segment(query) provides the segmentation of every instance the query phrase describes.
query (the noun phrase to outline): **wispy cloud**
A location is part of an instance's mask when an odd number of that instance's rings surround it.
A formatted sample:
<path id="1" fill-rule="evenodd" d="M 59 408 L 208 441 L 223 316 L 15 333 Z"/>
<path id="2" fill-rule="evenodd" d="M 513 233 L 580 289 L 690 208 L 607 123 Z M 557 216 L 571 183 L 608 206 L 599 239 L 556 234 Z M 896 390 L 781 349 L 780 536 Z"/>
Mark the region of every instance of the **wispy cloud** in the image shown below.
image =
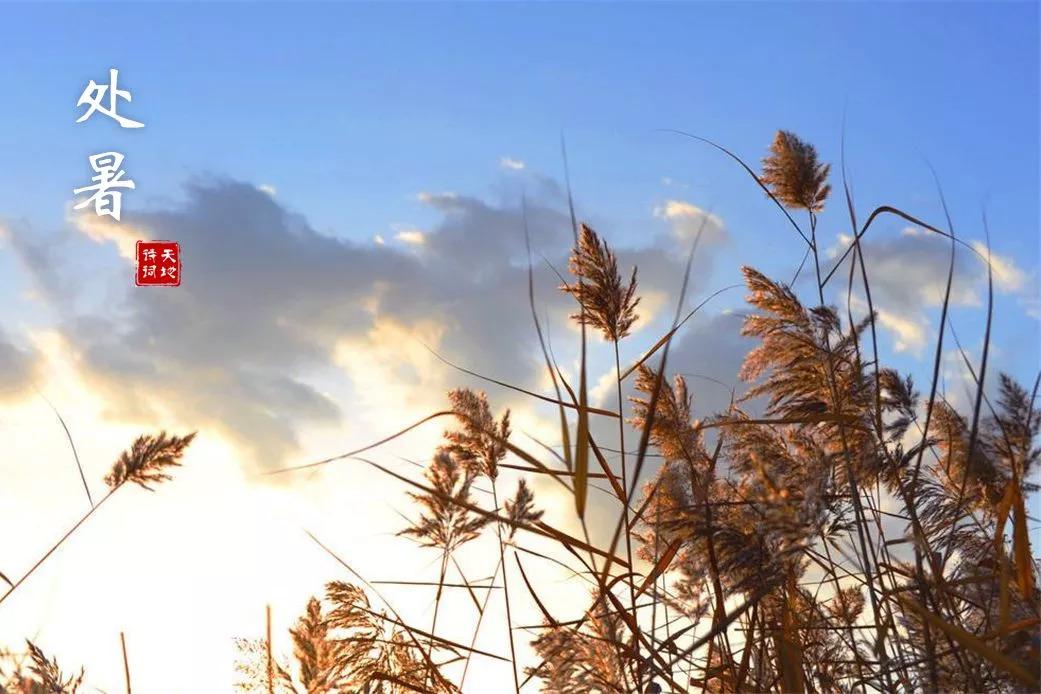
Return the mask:
<path id="1" fill-rule="evenodd" d="M 407 245 L 420 246 L 424 244 L 426 237 L 423 231 L 415 228 L 406 228 L 398 231 L 395 235 L 395 239 Z"/>
<path id="2" fill-rule="evenodd" d="M 112 416 L 134 422 L 150 416 L 221 434 L 267 465 L 277 464 L 296 450 L 304 427 L 334 425 L 342 417 L 343 393 L 357 393 L 366 373 L 381 373 L 398 399 L 415 402 L 441 395 L 442 377 L 451 370 L 425 352 L 424 343 L 470 369 L 521 386 L 537 387 L 540 370 L 528 303 L 524 216 L 517 200 L 503 205 L 454 193 L 421 193 L 417 199 L 441 217 L 428 228 L 394 227 L 396 244 L 382 237 L 358 243 L 322 234 L 255 185 L 223 179 L 187 185 L 184 201 L 126 215 L 120 225 L 78 217 L 66 252 L 55 254 L 29 229 L 13 235 L 12 245 L 58 317 L 56 329 L 76 355 L 79 375 L 105 402 Z M 640 248 L 617 247 L 622 265 L 639 264 L 647 315 L 637 328 L 654 326 L 656 310 L 682 273 L 682 255 L 674 252 L 686 225 L 704 219 L 718 235 L 723 223 L 687 202 L 671 201 L 660 213 L 675 232 Z M 528 200 L 526 218 L 533 247 L 556 267 L 565 267 L 571 241 L 565 195 L 551 180 Z M 178 240 L 186 260 L 182 286 L 150 292 L 133 286 L 124 267 L 133 262 L 133 244 L 139 237 Z M 109 263 L 117 267 L 105 301 L 84 311 L 70 308 L 81 288 L 64 281 L 77 243 L 99 243 L 113 248 Z M 573 307 L 550 268 L 540 262 L 535 268 L 538 311 L 564 323 Z M 696 292 L 713 256 L 699 253 Z M 24 357 L 0 344 L 0 367 Z M 397 369 L 383 357 L 391 347 L 401 358 Z M 453 384 L 469 382 L 455 373 Z"/>
<path id="3" fill-rule="evenodd" d="M 928 311 L 943 305 L 950 262 L 950 244 L 933 233 L 914 227 L 905 227 L 898 236 L 862 242 L 861 246 L 872 283 L 873 303 L 877 312 L 879 324 L 892 337 L 894 350 L 921 356 L 930 334 L 934 332 Z M 975 252 L 960 248 L 956 249 L 954 273 L 949 305 L 954 308 L 972 308 L 982 306 L 986 291 L 987 247 L 978 240 L 970 243 Z M 1011 258 L 991 252 L 990 260 L 996 292 L 1024 296 L 1029 284 L 1028 276 Z M 825 255 L 834 259 L 849 246 L 853 238 L 841 233 L 836 244 Z M 865 300 L 860 294 L 859 283 L 854 283 L 854 296 L 858 310 L 866 310 Z"/>
<path id="4" fill-rule="evenodd" d="M 670 223 L 674 236 L 680 240 L 693 240 L 700 231 L 702 243 L 710 243 L 724 241 L 727 236 L 723 220 L 719 217 L 688 201 L 671 199 L 654 207 L 653 212 L 654 216 Z"/>
<path id="5" fill-rule="evenodd" d="M 990 267 L 995 284 L 999 290 L 1009 293 L 1021 291 L 1027 285 L 1027 274 L 1017 266 L 1012 258 L 999 255 L 988 249 L 982 241 L 973 241 L 972 246 L 976 250 L 985 267 L 989 259 Z"/>

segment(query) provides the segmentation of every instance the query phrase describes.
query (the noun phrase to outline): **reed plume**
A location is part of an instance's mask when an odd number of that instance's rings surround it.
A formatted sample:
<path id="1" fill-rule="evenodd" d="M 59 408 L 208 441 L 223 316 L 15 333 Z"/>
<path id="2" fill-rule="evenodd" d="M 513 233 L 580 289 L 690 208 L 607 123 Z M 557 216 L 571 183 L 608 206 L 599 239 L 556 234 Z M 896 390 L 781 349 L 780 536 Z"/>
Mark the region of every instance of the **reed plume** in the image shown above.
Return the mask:
<path id="1" fill-rule="evenodd" d="M 412 656 L 420 690 L 435 688 L 438 672 L 432 665 L 438 609 L 451 553 L 495 522 L 500 556 L 489 586 L 471 583 L 455 565 L 480 614 L 466 658 L 469 664 L 490 590 L 481 605 L 474 589 L 493 588 L 510 549 L 541 622 L 518 628 L 511 617 L 508 582 L 503 580 L 515 691 L 536 677 L 549 694 L 693 692 L 784 692 L 1039 691 L 1041 602 L 1026 503 L 1040 456 L 1041 417 L 1033 393 L 1002 374 L 995 399 L 987 398 L 980 368 L 976 406 L 967 412 L 938 395 L 936 373 L 924 398 L 910 377 L 880 363 L 873 305 L 861 318 L 827 305 L 824 276 L 816 243 L 816 216 L 828 201 L 828 171 L 812 146 L 781 130 L 770 148 L 761 178 L 737 160 L 778 202 L 787 221 L 800 228 L 784 208 L 806 209 L 811 222 L 807 240 L 818 272 L 815 296 L 807 303 L 791 287 L 751 268 L 743 268 L 749 308 L 741 333 L 755 342 L 737 373 L 748 389 L 722 412 L 693 417 L 694 392 L 666 357 L 676 329 L 664 334 L 628 371 L 621 370 L 617 344 L 636 322 L 636 271 L 623 283 L 613 251 L 592 229 L 582 224 L 568 265 L 577 282 L 563 286 L 582 309 L 572 319 L 598 330 L 614 349 L 618 410 L 595 410 L 587 405 L 587 333 L 583 328 L 577 388 L 562 378 L 543 342 L 548 372 L 561 389 L 552 401 L 560 408 L 560 438 L 541 445 L 550 462 L 509 443 L 509 412 L 496 420 L 484 394 L 462 389 L 448 394 L 457 421 L 427 469 L 423 492 L 411 494 L 423 513 L 403 534 L 442 552 L 433 623 Z M 523 460 L 528 474 L 546 474 L 573 495 L 580 536 L 545 521 L 524 478 L 501 509 L 495 483 L 508 452 Z M 521 551 L 532 561 L 546 560 L 589 582 L 591 599 L 565 618 L 552 614 L 520 561 Z M 610 547 L 595 546 L 585 506 L 593 478 L 611 485 L 597 488 L 620 509 Z M 512 639 L 517 628 L 532 630 L 536 663 L 520 663 Z M 615 416 L 620 424 L 617 449 L 606 447 L 591 417 Z M 493 511 L 480 508 L 470 499 L 474 481 L 483 476 L 492 481 Z M 559 544 L 559 556 L 525 547 L 528 534 Z M 313 605 L 309 612 L 314 640 L 333 638 Z M 633 374 L 632 416 L 625 418 L 621 385 Z M 641 430 L 635 454 L 625 446 L 624 422 Z M 875 211 L 858 236 L 880 215 L 910 216 L 886 206 Z M 870 289 L 858 246 L 851 256 Z M 642 474 L 650 458 L 661 464 L 647 480 Z M 634 480 L 627 477 L 626 454 L 636 459 Z M 577 411 L 574 425 L 565 417 L 565 407 Z M 607 452 L 618 454 L 620 478 Z"/>
<path id="2" fill-rule="evenodd" d="M 536 668 L 527 668 L 528 677 L 537 676 L 543 681 L 541 691 L 547 694 L 580 694 L 588 692 L 630 692 L 635 676 L 630 667 L 636 664 L 631 658 L 619 659 L 618 645 L 626 640 L 626 631 L 619 613 L 613 610 L 607 601 L 594 595 L 592 605 L 582 622 L 576 625 L 547 625 L 543 632 L 531 644 L 543 662 Z"/>
<path id="3" fill-rule="evenodd" d="M 171 479 L 168 468 L 180 466 L 180 460 L 185 450 L 195 437 L 195 432 L 181 437 L 169 435 L 164 431 L 156 435 L 143 435 L 138 437 L 127 451 L 122 453 L 104 480 L 110 489 L 114 490 L 127 482 L 133 482 L 146 489 L 153 490 L 149 485 L 155 485 Z"/>
<path id="4" fill-rule="evenodd" d="M 608 246 L 589 226 L 582 224 L 577 245 L 570 256 L 569 265 L 570 271 L 579 281 L 573 284 L 564 284 L 561 289 L 575 297 L 583 309 L 582 313 L 574 315 L 574 319 L 585 323 L 601 331 L 607 340 L 616 342 L 627 336 L 637 317 L 635 309 L 640 300 L 635 294 L 637 283 L 635 266 L 627 284 L 622 281 L 615 254 Z"/>
<path id="5" fill-rule="evenodd" d="M 476 538 L 489 521 L 488 517 L 474 512 L 468 508 L 473 505 L 471 491 L 475 474 L 455 455 L 444 448 L 436 452 L 434 458 L 425 471 L 425 476 L 431 488 L 431 492 L 407 493 L 424 511 L 417 520 L 397 534 L 415 538 L 422 546 L 438 548 L 450 555 L 460 546 Z"/>
<path id="6" fill-rule="evenodd" d="M 20 687 L 14 691 L 20 691 L 26 694 L 77 694 L 82 686 L 85 674 L 82 668 L 78 674 L 64 674 L 56 658 L 48 658 L 41 648 L 31 641 L 26 641 L 30 662 L 28 679 L 19 674 L 15 676 L 17 680 L 14 686 Z"/>
<path id="7" fill-rule="evenodd" d="M 417 645 L 407 637 L 405 631 L 382 611 L 373 608 L 364 590 L 351 583 L 336 581 L 327 583 L 324 598 L 310 597 L 303 613 L 290 630 L 295 668 L 287 662 L 275 662 L 273 687 L 281 694 L 323 694 L 335 692 L 368 692 L 388 694 L 422 691 L 434 694 L 447 694 L 457 691 L 435 666 L 431 681 L 426 681 L 429 667 Z M 261 693 L 269 691 L 265 660 L 266 643 L 257 639 L 236 639 L 239 655 L 235 668 L 241 679 L 236 685 L 237 691 Z"/>
<path id="8" fill-rule="evenodd" d="M 764 158 L 761 180 L 781 203 L 790 208 L 805 209 L 814 213 L 822 211 L 830 190 L 827 180 L 831 165 L 818 162 L 816 149 L 812 145 L 801 140 L 791 132 L 778 130 L 770 147 L 770 154 Z"/>
<path id="9" fill-rule="evenodd" d="M 474 474 L 482 474 L 494 481 L 498 474 L 498 465 L 507 455 L 506 444 L 511 432 L 510 425 L 510 413 L 507 409 L 498 421 L 492 416 L 486 394 L 468 389 L 454 389 L 448 393 L 452 410 L 460 421 L 460 428 L 446 431 L 444 449 L 461 461 Z"/>
<path id="10" fill-rule="evenodd" d="M 544 511 L 535 507 L 534 500 L 534 494 L 529 487 L 525 479 L 521 478 L 518 482 L 517 489 L 513 498 L 505 501 L 505 509 L 509 527 L 507 539 L 512 540 L 521 525 L 531 525 L 537 523 L 542 518 Z"/>
<path id="11" fill-rule="evenodd" d="M 630 398 L 633 408 L 633 415 L 630 421 L 637 430 L 644 428 L 648 421 L 652 421 L 650 440 L 664 458 L 671 461 L 686 460 L 699 466 L 705 464 L 706 456 L 699 436 L 699 424 L 692 416 L 693 401 L 684 377 L 676 376 L 672 384 L 662 382 L 653 418 L 649 416 L 650 405 L 658 380 L 658 374 L 649 367 L 642 365 L 636 371 L 635 389 L 640 394 Z"/>

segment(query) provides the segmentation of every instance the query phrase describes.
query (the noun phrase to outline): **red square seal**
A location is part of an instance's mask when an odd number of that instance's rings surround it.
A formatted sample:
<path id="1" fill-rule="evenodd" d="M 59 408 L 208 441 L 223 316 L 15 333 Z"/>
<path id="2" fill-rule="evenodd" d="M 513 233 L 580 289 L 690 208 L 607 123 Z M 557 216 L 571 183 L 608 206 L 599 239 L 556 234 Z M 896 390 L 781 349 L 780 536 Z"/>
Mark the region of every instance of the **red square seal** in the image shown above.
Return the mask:
<path id="1" fill-rule="evenodd" d="M 136 248 L 137 263 L 136 274 L 136 286 L 179 286 L 181 281 L 181 265 L 179 243 L 167 241 L 137 241 Z"/>

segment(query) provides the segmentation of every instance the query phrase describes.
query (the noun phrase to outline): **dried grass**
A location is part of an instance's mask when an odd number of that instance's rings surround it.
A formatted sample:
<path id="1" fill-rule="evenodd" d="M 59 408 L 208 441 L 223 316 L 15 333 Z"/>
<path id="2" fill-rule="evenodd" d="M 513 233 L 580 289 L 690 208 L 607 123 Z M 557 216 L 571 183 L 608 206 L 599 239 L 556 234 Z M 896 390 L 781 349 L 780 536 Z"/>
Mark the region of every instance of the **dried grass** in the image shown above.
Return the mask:
<path id="1" fill-rule="evenodd" d="M 783 130 L 776 135 L 759 175 L 728 149 L 713 145 L 739 163 L 772 198 L 806 243 L 818 285 L 808 298 L 752 268 L 743 269 L 749 308 L 742 334 L 757 341 L 737 375 L 747 383 L 746 395 L 724 411 L 697 420 L 693 415 L 696 392 L 668 361 L 669 345 L 686 319 L 678 309 L 673 327 L 623 372 L 617 350 L 637 319 L 636 270 L 623 282 L 613 250 L 590 227 L 577 224 L 570 268 L 576 280 L 561 287 L 576 299 L 582 359 L 575 389 L 556 365 L 535 319 L 555 397 L 484 379 L 554 406 L 560 414 L 559 440 L 543 442 L 532 453 L 511 440 L 510 412 L 495 416 L 486 394 L 464 389 L 450 391 L 448 408 L 370 446 L 297 469 L 356 459 L 405 483 L 417 514 L 400 534 L 440 554 L 437 580 L 395 582 L 400 586 L 436 592 L 428 630 L 409 625 L 376 589 L 335 556 L 357 581 L 328 583 L 324 596 L 311 598 L 290 631 L 291 657 L 273 656 L 270 638 L 239 641 L 241 690 L 289 692 L 458 692 L 472 658 L 493 658 L 511 664 L 514 692 L 535 687 L 550 694 L 688 692 L 1038 691 L 1041 611 L 1026 505 L 1041 452 L 1036 394 L 1001 374 L 992 402 L 986 384 L 991 301 L 981 361 L 965 360 L 977 384 L 973 407 L 960 410 L 944 399 L 938 378 L 953 272 L 949 274 L 932 379 L 923 397 L 909 376 L 879 363 L 871 279 L 859 242 L 880 217 L 920 220 L 889 205 L 875 208 L 859 226 L 849 187 L 843 180 L 853 244 L 829 272 L 822 271 L 816 220 L 830 194 L 829 169 L 810 144 Z M 147 488 L 168 479 L 192 438 L 161 435 L 137 439 L 108 475 L 109 496 L 129 481 Z M 454 420 L 418 482 L 358 455 L 442 416 Z M 579 531 L 566 532 L 546 519 L 524 478 L 500 507 L 501 471 L 547 475 L 573 496 Z M 619 408 L 613 412 L 588 406 L 586 327 L 598 330 L 614 350 Z M 589 601 L 569 614 L 553 614 L 545 597 L 554 587 L 531 580 L 534 561 L 564 569 L 589 585 Z M 445 589 L 466 590 L 477 611 L 469 646 L 438 634 L 438 615 Z M 45 688 L 19 691 L 74 691 L 80 683 L 30 643 L 28 672 L 15 681 Z M 587 525 L 588 493 L 599 479 L 610 483 L 603 496 L 617 511 L 618 524 L 609 546 L 599 546 Z M 868 314 L 841 313 L 827 302 L 826 287 L 842 263 L 848 263 L 849 282 L 868 297 Z M 491 598 L 503 598 L 509 657 L 474 647 Z M 494 541 L 497 551 L 490 580 L 471 581 L 455 558 L 461 547 Z M 592 417 L 610 417 L 620 423 L 617 443 L 594 440 Z M 541 623 L 522 627 L 513 620 L 518 600 L 539 611 Z M 529 632 L 536 660 L 520 663 L 514 637 Z M 626 422 L 639 434 L 636 452 L 626 448 Z M 637 395 L 625 404 L 621 388 L 630 377 Z M 957 245 L 951 232 L 921 222 L 925 228 Z M 556 543 L 555 553 L 533 548 L 531 539 Z M 451 664 L 464 662 L 458 682 L 448 674 Z M 805 229 L 788 210 L 806 212 Z M 487 483 L 491 503 L 474 492 Z M 602 467 L 602 475 L 589 471 L 590 456 Z M 619 452 L 618 471 L 604 453 Z"/>

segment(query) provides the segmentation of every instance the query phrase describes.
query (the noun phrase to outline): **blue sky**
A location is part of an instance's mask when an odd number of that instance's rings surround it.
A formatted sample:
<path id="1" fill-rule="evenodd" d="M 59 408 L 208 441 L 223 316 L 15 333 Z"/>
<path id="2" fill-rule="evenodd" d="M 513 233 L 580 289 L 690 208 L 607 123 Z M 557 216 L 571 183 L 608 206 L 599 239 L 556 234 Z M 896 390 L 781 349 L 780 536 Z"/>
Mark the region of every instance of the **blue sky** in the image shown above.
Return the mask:
<path id="1" fill-rule="evenodd" d="M 743 247 L 764 243 L 760 230 L 778 219 L 731 163 L 706 148 L 657 130 L 674 127 L 709 136 L 756 162 L 775 128 L 785 127 L 816 143 L 827 161 L 837 161 L 844 113 L 849 165 L 860 205 L 887 202 L 939 219 L 937 199 L 926 161 L 936 168 L 961 229 L 975 229 L 985 206 L 998 250 L 1036 265 L 1038 217 L 1038 10 L 1033 3 L 808 4 L 532 5 L 177 4 L 8 6 L 0 36 L 11 59 L 0 68 L 7 96 L 3 147 L 10 163 L 0 174 L 0 207 L 8 219 L 26 219 L 46 230 L 61 225 L 68 193 L 88 175 L 86 156 L 110 147 L 121 150 L 138 188 L 125 204 L 140 207 L 178 197 L 185 180 L 200 175 L 224 176 L 276 187 L 281 201 L 304 214 L 317 230 L 340 236 L 366 239 L 393 226 L 430 223 L 431 215 L 414 201 L 419 190 L 496 194 L 497 161 L 506 155 L 526 162 L 529 170 L 560 178 L 559 136 L 566 135 L 579 205 L 612 226 L 612 236 L 637 239 L 646 232 L 645 211 L 664 197 L 663 176 L 684 184 L 688 195 L 725 217 Z M 136 99 L 122 108 L 148 126 L 129 132 L 102 118 L 76 125 L 74 102 L 88 79 L 102 80 L 113 65 Z M 830 227 L 839 231 L 845 220 L 837 212 Z"/>
<path id="2" fill-rule="evenodd" d="M 127 155 L 124 166 L 138 187 L 123 197 L 128 216 L 184 206 L 189 181 L 238 181 L 275 190 L 277 204 L 320 234 L 367 247 L 404 229 L 435 230 L 452 219 L 447 207 L 422 201 L 417 194 L 450 192 L 505 209 L 559 187 L 564 175 L 559 141 L 565 136 L 579 213 L 620 247 L 648 248 L 675 222 L 658 213 L 671 201 L 683 201 L 722 219 L 728 241 L 711 250 L 698 293 L 740 281 L 739 265 L 749 264 L 787 280 L 804 250 L 777 212 L 740 168 L 716 151 L 663 129 L 687 130 L 724 143 L 756 167 L 776 128 L 790 129 L 817 145 L 823 160 L 832 162 L 836 193 L 820 224 L 822 248 L 833 247 L 850 230 L 838 189 L 843 126 L 847 161 L 860 218 L 878 204 L 891 204 L 939 225 L 943 216 L 930 165 L 943 187 L 959 236 L 982 242 L 985 211 L 995 252 L 1016 267 L 1015 288 L 998 292 L 995 360 L 1027 381 L 1037 368 L 1038 320 L 1022 318 L 1038 312 L 1038 8 L 1030 3 L 833 4 L 460 4 L 456 5 L 256 4 L 17 5 L 9 7 L 0 38 L 14 59 L 0 67 L 8 98 L 2 142 L 9 164 L 0 173 L 0 215 L 48 251 L 50 265 L 74 268 L 79 289 L 64 300 L 83 318 L 119 303 L 122 267 L 109 244 L 69 243 L 71 189 L 87 183 L 89 154 L 114 149 Z M 894 364 L 912 370 L 929 361 L 937 311 L 926 283 L 946 266 L 944 245 L 901 237 L 903 222 L 884 217 L 871 233 L 893 291 L 879 298 L 897 337 L 887 343 Z M 98 115 L 81 124 L 75 102 L 89 79 L 105 82 L 110 66 L 120 69 L 120 85 L 134 96 L 120 111 L 147 126 L 129 131 Z M 38 326 L 60 319 L 19 298 L 31 283 L 9 253 L 0 257 L 8 320 Z M 963 279 L 965 295 L 955 318 L 970 351 L 982 332 L 983 275 Z M 732 293 L 718 304 L 740 309 L 740 293 Z M 502 167 L 505 157 L 524 163 L 523 172 Z M 921 288 L 901 281 L 921 275 Z"/>
<path id="3" fill-rule="evenodd" d="M 755 160 L 776 127 L 792 128 L 836 158 L 843 111 L 847 113 L 850 163 L 864 200 L 886 195 L 932 203 L 932 188 L 921 162 L 931 160 L 959 211 L 974 217 L 984 198 L 1010 235 L 1033 236 L 1037 215 L 1037 9 L 1034 4 L 820 4 L 532 5 L 118 5 L 8 6 L 0 36 L 11 59 L 1 68 L 7 97 L 4 149 L 13 165 L 5 168 L 1 201 L 8 215 L 37 216 L 83 177 L 87 154 L 98 147 L 122 147 L 139 185 L 139 198 L 170 196 L 185 177 L 205 172 L 271 182 L 320 228 L 367 235 L 408 209 L 405 201 L 419 189 L 481 190 L 500 156 L 511 154 L 550 174 L 560 171 L 558 133 L 567 134 L 577 189 L 592 208 L 616 218 L 655 194 L 664 175 L 703 185 L 717 206 L 739 206 L 747 190 L 731 184 L 730 165 L 655 128 L 689 129 L 726 143 Z M 148 126 L 129 133 L 101 120 L 76 125 L 73 105 L 87 79 L 101 79 L 115 65 L 136 98 L 127 108 Z"/>
<path id="4" fill-rule="evenodd" d="M 306 508 L 338 531 L 345 511 L 364 509 L 394 524 L 387 485 L 364 477 L 274 490 L 249 475 L 280 457 L 322 457 L 443 406 L 442 393 L 460 380 L 420 346 L 429 343 L 460 363 L 539 389 L 521 256 L 519 199 L 528 198 L 535 249 L 563 266 L 568 244 L 560 139 L 566 139 L 578 212 L 619 249 L 622 264 L 639 263 L 647 322 L 622 349 L 630 359 L 655 340 L 669 319 L 692 226 L 711 212 L 711 236 L 695 264 L 694 299 L 739 280 L 742 263 L 787 281 L 803 254 L 799 239 L 745 173 L 717 151 L 663 130 L 687 130 L 724 143 L 756 167 L 779 127 L 816 144 L 837 188 L 819 224 L 823 251 L 840 249 L 849 230 L 838 179 L 842 135 L 859 215 L 887 203 L 938 225 L 944 219 L 930 165 L 936 170 L 959 234 L 968 243 L 985 240 L 980 216 L 986 211 L 995 257 L 997 315 L 992 364 L 1031 382 L 1039 366 L 1039 16 L 1037 3 L 829 3 L 685 4 L 4 4 L 0 79 L 5 95 L 0 147 L 0 445 L 20 452 L 7 463 L 18 479 L 6 494 L 12 509 L 43 516 L 21 460 L 64 461 L 64 438 L 19 369 L 30 373 L 81 439 L 89 472 L 99 472 L 140 426 L 203 430 L 179 490 L 165 509 L 149 509 L 152 528 L 134 528 L 130 509 L 108 521 L 111 533 L 156 532 L 181 549 L 160 562 L 207 550 L 216 562 L 226 550 L 208 535 L 216 527 L 257 550 L 226 574 L 231 587 L 242 573 L 251 590 L 221 596 L 213 634 L 197 635 L 198 613 L 173 601 L 163 624 L 116 608 L 82 624 L 115 633 L 138 619 L 138 632 L 195 651 L 184 660 L 221 668 L 228 640 L 259 605 L 306 596 L 313 574 L 264 577 L 265 535 L 277 519 L 270 507 Z M 948 247 L 888 217 L 871 232 L 866 248 L 877 282 L 885 360 L 927 381 Z M 745 344 L 736 338 L 740 291 L 722 297 L 677 346 L 674 363 L 732 381 Z M 95 227 L 68 214 L 73 189 L 88 183 L 88 155 L 117 149 L 138 189 L 125 193 L 123 224 Z M 125 247 L 141 234 L 182 241 L 186 283 L 176 290 L 135 291 Z M 982 332 L 986 272 L 971 253 L 960 252 L 954 316 L 960 339 L 976 358 Z M 79 125 L 76 101 L 90 79 L 104 83 L 112 66 L 134 99 L 119 110 L 147 127 L 127 131 L 98 115 Z M 550 271 L 539 267 L 539 296 L 566 366 L 567 306 Z M 92 663 L 112 655 L 69 616 L 56 616 L 46 631 Z M 73 607 L 87 595 L 100 605 L 112 583 L 102 572 L 61 593 Z M 205 563 L 165 590 L 213 598 Z M 29 600 L 1 637 L 17 638 L 38 629 L 38 611 Z M 310 557 L 292 522 L 281 524 L 280 547 Z M 47 500 L 62 507 L 82 501 L 78 477 Z M 965 392 L 949 340 L 944 373 L 953 394 Z M 494 393 L 537 433 L 540 414 Z M 65 528 L 58 522 L 38 528 L 37 545 Z M 112 565 L 135 576 L 132 560 L 112 555 Z M 697 392 L 700 406 L 710 410 L 720 394 Z M 597 351 L 593 382 L 610 367 Z M 422 244 L 396 237 L 404 230 L 419 233 Z M 187 530 L 184 504 L 195 504 Z"/>

